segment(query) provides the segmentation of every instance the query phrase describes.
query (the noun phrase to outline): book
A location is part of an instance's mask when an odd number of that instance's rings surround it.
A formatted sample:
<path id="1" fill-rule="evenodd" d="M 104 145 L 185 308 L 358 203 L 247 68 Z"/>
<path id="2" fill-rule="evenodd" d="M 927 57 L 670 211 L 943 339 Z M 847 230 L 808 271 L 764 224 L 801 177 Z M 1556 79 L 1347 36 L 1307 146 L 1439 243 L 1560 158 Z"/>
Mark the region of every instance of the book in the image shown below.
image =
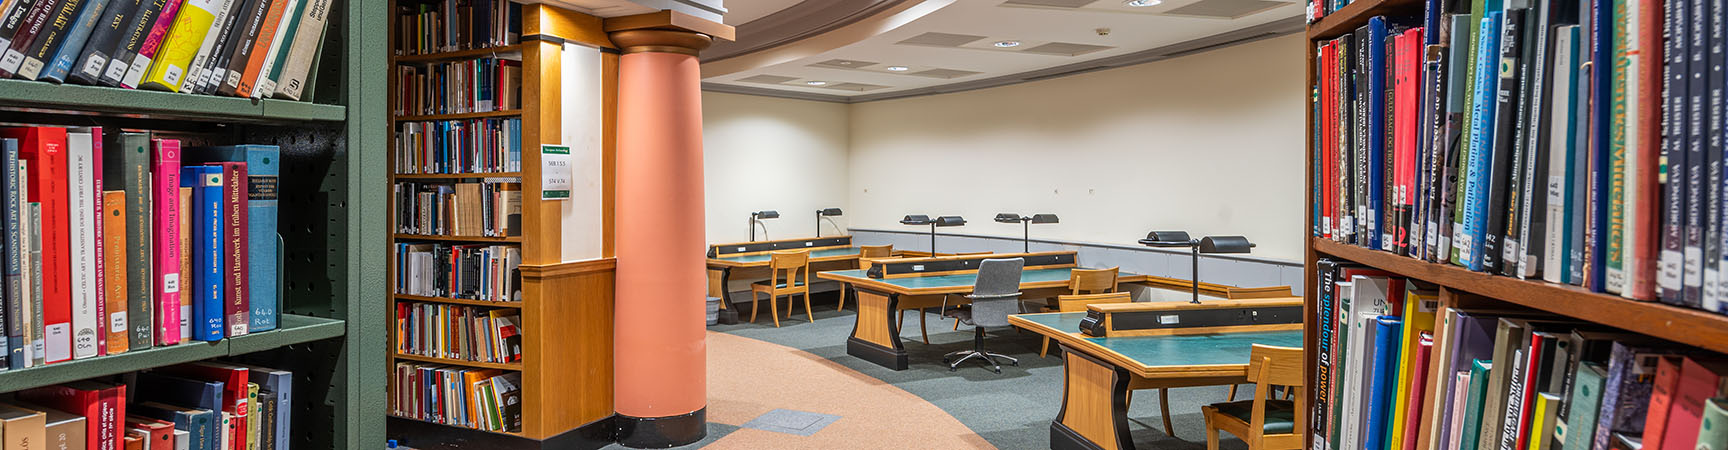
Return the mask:
<path id="1" fill-rule="evenodd" d="M 37 80 L 46 65 L 68 38 L 81 11 L 85 5 L 96 0 L 59 0 L 40 27 L 33 41 L 23 52 L 24 58 L 11 75 L 25 80 Z M 0 69 L 11 70 L 4 67 Z"/>
<path id="2" fill-rule="evenodd" d="M 0 57 L 4 56 L 14 41 L 14 37 L 26 23 L 28 17 L 35 8 L 35 3 L 39 0 L 14 0 L 7 3 L 5 8 L 0 8 Z"/>
<path id="3" fill-rule="evenodd" d="M 183 93 L 194 93 L 206 71 L 211 52 L 219 39 L 218 33 L 222 32 L 223 27 L 236 8 L 241 2 L 237 0 L 222 0 L 213 4 L 212 14 L 210 23 L 203 29 L 203 38 L 199 44 L 195 54 L 189 61 L 177 91 Z"/>
<path id="4" fill-rule="evenodd" d="M 1696 449 L 1701 450 L 1721 450 L 1728 449 L 1728 404 L 1728 399 L 1715 398 L 1707 400 L 1696 439 Z"/>
<path id="5" fill-rule="evenodd" d="M 92 271 L 86 286 L 95 306 L 97 355 L 107 355 L 107 337 L 110 332 L 110 312 L 105 295 L 107 291 L 105 233 L 105 212 L 103 180 L 103 146 L 105 138 L 100 127 L 91 127 L 80 130 L 92 133 L 92 151 L 90 156 L 88 176 L 81 179 L 86 183 L 81 185 L 75 184 L 73 191 L 81 195 L 87 195 L 90 200 L 90 209 L 82 216 L 88 218 L 84 227 L 89 229 L 89 241 L 92 245 L 88 253 L 94 264 L 85 265 Z M 81 169 L 77 175 L 85 175 Z"/>
<path id="6" fill-rule="evenodd" d="M 1498 64 L 1491 63 L 1499 55 L 1503 12 L 1493 11 L 1482 16 L 1480 26 L 1472 45 L 1476 52 L 1475 69 L 1470 77 L 1473 81 L 1470 110 L 1466 114 L 1468 131 L 1470 136 L 1464 157 L 1467 170 L 1461 171 L 1465 175 L 1459 184 L 1460 211 L 1457 215 L 1461 220 L 1454 227 L 1453 244 L 1457 251 L 1453 262 L 1475 271 L 1483 271 L 1482 256 L 1485 252 L 1483 244 L 1486 240 L 1488 201 L 1488 187 L 1492 157 L 1492 133 L 1495 109 L 1494 98 L 1499 78 L 1495 69 Z"/>
<path id="7" fill-rule="evenodd" d="M 97 263 L 101 256 L 97 244 L 100 231 L 97 220 L 99 213 L 94 189 L 95 158 L 99 151 L 100 129 L 73 129 L 68 131 L 68 144 L 66 154 L 66 207 L 69 244 L 70 268 L 69 272 L 72 345 L 72 358 L 80 359 L 98 356 L 98 329 L 101 294 L 97 284 L 100 273 Z"/>
<path id="8" fill-rule="evenodd" d="M 1669 409 L 1666 414 L 1667 424 L 1661 435 L 1661 448 L 1694 449 L 1706 403 L 1712 398 L 1721 395 L 1720 389 L 1724 380 L 1724 375 L 1728 375 L 1728 365 L 1718 360 L 1703 360 L 1693 357 L 1685 357 L 1682 361 L 1678 376 L 1669 399 Z M 1656 438 L 1656 431 L 1647 425 L 1644 437 L 1647 443 Z M 1653 393 L 1650 416 L 1655 416 L 1656 402 Z"/>
<path id="9" fill-rule="evenodd" d="M 1365 423 L 1364 448 L 1377 449 L 1387 448 L 1387 441 L 1392 420 L 1390 416 L 1392 399 L 1397 368 L 1398 350 L 1398 339 L 1400 335 L 1401 321 L 1395 316 L 1380 316 L 1372 319 L 1370 325 L 1374 327 L 1370 360 L 1365 361 L 1371 366 L 1364 373 L 1367 389 L 1365 397 L 1366 405 L 1363 409 Z"/>
<path id="10" fill-rule="evenodd" d="M 9 78 L 13 76 L 25 60 L 26 54 L 40 32 L 46 27 L 46 23 L 60 2 L 56 0 L 39 0 L 19 18 L 19 23 L 8 48 L 0 50 L 0 78 Z"/>
<path id="11" fill-rule="evenodd" d="M 1569 402 L 1564 439 L 1561 448 L 1568 449 L 1591 449 L 1591 441 L 1596 433 L 1597 421 L 1597 413 L 1600 407 L 1606 374 L 1605 366 L 1595 362 L 1586 362 L 1581 365 L 1572 388 Z"/>
<path id="12" fill-rule="evenodd" d="M 13 138 L 0 138 L 0 193 L 4 216 L 4 251 L 5 323 L 7 339 L 7 361 L 9 369 L 20 369 L 33 366 L 28 350 L 33 333 L 27 332 L 31 325 L 25 279 L 28 271 L 26 256 L 23 208 L 20 171 L 18 167 L 19 141 Z"/>
<path id="13" fill-rule="evenodd" d="M 68 271 L 70 267 L 68 205 L 66 154 L 67 130 L 63 128 L 45 127 L 0 129 L 0 136 L 18 139 L 20 143 L 20 158 L 29 164 L 28 187 L 29 200 L 40 205 L 41 218 L 31 223 L 39 224 L 41 255 L 41 269 L 30 272 L 41 276 L 40 290 L 43 301 L 40 309 L 43 320 L 44 362 L 49 363 L 64 361 L 72 358 L 72 300 Z"/>
<path id="14" fill-rule="evenodd" d="M 301 0 L 305 5 L 303 15 L 299 20 L 297 29 L 294 33 L 290 48 L 284 60 L 278 63 L 279 74 L 273 78 L 278 82 L 274 97 L 291 100 L 302 100 L 311 67 L 322 45 L 330 7 L 330 0 Z"/>
<path id="15" fill-rule="evenodd" d="M 193 233 L 193 215 L 190 208 L 196 205 L 193 199 L 193 187 L 179 187 L 178 193 L 182 209 L 179 215 L 179 225 L 177 238 L 180 250 L 180 270 L 182 286 L 182 294 L 179 299 L 181 342 L 185 342 L 191 340 L 193 333 L 192 323 L 195 317 L 193 309 L 194 297 L 184 284 L 190 282 L 194 274 L 193 265 L 194 250 L 192 237 Z"/>
<path id="16" fill-rule="evenodd" d="M 108 385 L 85 381 L 23 390 L 16 394 L 19 399 L 80 415 L 85 419 L 85 435 L 92 449 L 118 449 L 118 418 L 124 416 L 124 403 L 116 400 L 124 397 L 125 385 Z"/>
<path id="17" fill-rule="evenodd" d="M 226 79 L 227 56 L 231 52 L 236 28 L 244 25 L 244 20 L 248 14 L 255 9 L 258 0 L 233 0 L 229 10 L 219 27 L 213 26 L 212 34 L 216 37 L 209 50 L 209 54 L 204 59 L 191 92 L 198 94 L 214 94 L 217 86 Z"/>
<path id="18" fill-rule="evenodd" d="M 250 97 L 255 98 L 269 98 L 273 95 L 276 88 L 276 81 L 275 76 L 280 76 L 278 67 L 293 41 L 293 35 L 297 31 L 298 23 L 303 14 L 306 2 L 302 0 L 286 0 L 285 5 L 267 52 L 263 53 L 264 57 L 252 91 Z"/>
<path id="19" fill-rule="evenodd" d="M 156 298 L 156 331 L 158 345 L 177 345 L 181 339 L 181 256 L 180 227 L 182 211 L 179 192 L 180 186 L 180 154 L 179 141 L 170 139 L 154 139 L 152 156 L 153 208 L 154 231 L 152 252 L 155 256 Z"/>
<path id="20" fill-rule="evenodd" d="M 129 410 L 139 415 L 173 422 L 176 429 L 187 431 L 189 441 L 188 448 L 192 450 L 210 450 L 215 448 L 213 439 L 215 430 L 214 415 L 211 410 L 181 406 L 155 401 L 136 402 L 129 406 Z"/>
<path id="21" fill-rule="evenodd" d="M 1476 450 L 1483 449 L 1479 435 L 1485 418 L 1492 414 L 1482 409 L 1485 405 L 1488 397 L 1487 386 L 1490 382 L 1489 378 L 1492 373 L 1492 361 L 1478 359 L 1472 361 L 1468 391 L 1467 396 L 1468 400 L 1464 408 L 1464 415 L 1459 419 L 1462 426 L 1458 439 L 1459 450 Z"/>
<path id="22" fill-rule="evenodd" d="M 0 436 L 4 436 L 4 443 L 6 448 L 30 449 L 41 448 L 46 439 L 47 416 L 45 412 L 28 409 L 13 405 L 0 403 Z"/>
<path id="23" fill-rule="evenodd" d="M 177 4 L 181 0 L 143 0 L 139 5 L 136 12 L 130 16 L 121 28 L 121 34 L 108 54 L 108 63 L 103 69 L 98 81 L 104 86 L 120 86 L 137 55 L 148 39 L 153 28 L 170 3 Z"/>
<path id="24" fill-rule="evenodd" d="M 162 371 L 192 379 L 214 382 L 219 381 L 224 383 L 222 411 L 232 414 L 235 430 L 243 430 L 247 428 L 248 414 L 248 400 L 250 393 L 248 386 L 248 372 L 246 368 L 223 363 L 205 361 L 167 367 Z M 232 450 L 246 450 L 242 445 L 233 445 Z"/>
<path id="25" fill-rule="evenodd" d="M 288 371 L 244 364 L 235 364 L 247 368 L 250 382 L 260 386 L 260 393 L 273 407 L 263 415 L 269 418 L 264 422 L 272 426 L 274 436 L 290 436 L 293 401 L 293 373 Z M 264 449 L 286 450 L 290 448 L 289 439 L 276 439 L 273 446 Z"/>
<path id="26" fill-rule="evenodd" d="M 127 428 L 142 431 L 146 434 L 143 438 L 146 446 L 151 449 L 165 449 L 173 447 L 173 434 L 174 426 L 172 422 L 165 421 L 134 415 L 124 417 L 124 422 Z"/>
<path id="27" fill-rule="evenodd" d="M 1477 244 L 1481 249 L 1479 270 L 1489 273 L 1502 273 L 1504 264 L 1516 265 L 1516 261 L 1505 261 L 1507 231 L 1512 218 L 1507 213 L 1509 205 L 1517 205 L 1513 193 L 1519 171 L 1516 134 L 1519 117 L 1517 113 L 1520 104 L 1519 89 L 1519 69 L 1524 50 L 1527 7 L 1512 8 L 1510 1 L 1503 17 L 1496 67 L 1498 79 L 1495 84 L 1492 131 L 1487 132 L 1491 140 L 1485 175 L 1487 190 L 1478 206 L 1480 215 L 1485 216 L 1482 240 Z M 1516 246 L 1515 238 L 1511 246 Z"/>
<path id="28" fill-rule="evenodd" d="M 103 252 L 104 302 L 107 306 L 107 316 L 100 319 L 107 321 L 105 353 L 112 354 L 123 353 L 131 348 L 128 304 L 129 293 L 127 253 L 129 252 L 126 214 L 127 206 L 125 191 L 105 191 L 104 195 L 103 234 L 104 245 Z"/>
<path id="29" fill-rule="evenodd" d="M 87 421 L 83 416 L 70 413 L 59 409 L 46 407 L 24 402 L 17 402 L 18 406 L 45 413 L 45 436 L 47 448 L 54 449 L 82 449 L 87 448 L 86 425 Z"/>
<path id="30" fill-rule="evenodd" d="M 222 176 L 218 194 L 223 199 L 217 231 L 222 240 L 219 247 L 223 253 L 222 278 L 225 291 L 223 298 L 223 315 L 228 324 L 227 329 L 228 336 L 240 336 L 248 334 L 251 312 L 248 303 L 251 288 L 248 278 L 250 264 L 248 242 L 250 238 L 247 213 L 250 208 L 247 192 L 247 164 L 243 162 L 226 162 L 210 166 L 221 171 Z"/>
<path id="31" fill-rule="evenodd" d="M 276 262 L 282 248 L 277 244 L 277 212 L 280 165 L 280 151 L 278 147 L 267 145 L 241 145 L 237 146 L 191 148 L 185 153 L 189 161 L 202 164 L 226 162 L 243 162 L 246 170 L 245 187 L 247 208 L 244 212 L 246 239 L 244 243 L 247 263 L 246 284 L 249 288 L 246 301 L 250 314 L 249 333 L 276 329 L 279 314 L 277 294 L 278 270 Z"/>
<path id="32" fill-rule="evenodd" d="M 155 321 L 153 299 L 156 288 L 152 274 L 154 258 L 153 211 L 151 177 L 151 141 L 149 133 L 135 132 L 121 132 L 107 135 L 111 141 L 104 145 L 103 183 L 105 189 L 122 192 L 125 200 L 123 211 L 124 237 L 119 239 L 124 242 L 125 262 L 126 322 L 131 331 L 127 341 L 131 350 L 141 350 L 155 345 L 153 325 Z"/>
<path id="33" fill-rule="evenodd" d="M 89 39 L 99 25 L 98 22 L 109 8 L 109 4 L 126 0 L 87 0 L 67 31 L 65 41 L 46 59 L 46 67 L 41 70 L 37 79 L 60 83 L 65 81 Z"/>
<path id="34" fill-rule="evenodd" d="M 1549 438 L 1553 435 L 1556 423 L 1557 405 L 1559 401 L 1559 396 L 1551 393 L 1538 393 L 1531 415 L 1532 421 L 1530 428 L 1532 432 L 1524 442 L 1523 447 L 1529 450 L 1540 450 L 1551 447 Z"/>
<path id="35" fill-rule="evenodd" d="M 272 0 L 269 4 L 260 27 L 258 31 L 251 40 L 253 48 L 248 52 L 244 71 L 240 74 L 239 83 L 232 95 L 243 97 L 252 97 L 260 72 L 265 68 L 273 43 L 284 17 L 286 8 L 296 0 Z"/>
<path id="36" fill-rule="evenodd" d="M 181 168 L 181 188 L 192 188 L 192 202 L 186 213 L 192 220 L 191 236 L 192 250 L 191 273 L 187 276 L 191 286 L 193 313 L 193 340 L 216 341 L 225 337 L 225 312 L 227 292 L 225 288 L 226 260 L 223 211 L 226 204 L 222 186 L 224 178 L 221 167 L 190 165 Z"/>
<path id="37" fill-rule="evenodd" d="M 1612 434 L 1619 433 L 1643 434 L 1657 361 L 1651 348 L 1614 342 L 1607 368 L 1607 376 L 1602 393 L 1601 406 L 1597 412 L 1598 425 L 1590 446 L 1594 449 L 1605 449 L 1610 445 Z"/>
<path id="38" fill-rule="evenodd" d="M 1680 377 L 1681 358 L 1677 356 L 1664 356 L 1657 359 L 1655 376 L 1649 396 L 1648 409 L 1644 424 L 1643 441 L 1655 448 L 1662 448 L 1662 439 L 1666 436 L 1670 407 L 1674 398 Z"/>
<path id="39" fill-rule="evenodd" d="M 141 76 L 140 88 L 177 92 L 191 70 L 190 66 L 203 44 L 211 26 L 223 6 L 223 0 L 184 0 L 175 17 L 161 45 L 158 55 Z"/>
<path id="40" fill-rule="evenodd" d="M 103 71 L 107 66 L 118 41 L 124 37 L 126 21 L 138 11 L 144 0 L 109 0 L 107 6 L 99 16 L 94 28 L 70 69 L 68 77 L 64 80 L 93 85 L 100 83 Z"/>
<path id="41" fill-rule="evenodd" d="M 35 323 L 25 331 L 33 335 L 29 349 L 33 365 L 41 365 L 46 363 L 47 353 L 46 334 L 46 320 L 44 316 L 44 295 L 41 233 L 39 225 L 43 216 L 41 204 L 37 202 L 29 202 L 28 207 L 29 213 L 27 219 L 30 251 L 27 259 L 30 261 L 29 273 L 36 275 L 31 277 L 29 285 L 31 316 Z"/>
<path id="42" fill-rule="evenodd" d="M 216 88 L 214 93 L 231 96 L 236 94 L 256 40 L 260 33 L 272 2 L 268 0 L 253 0 L 240 18 L 231 33 L 228 52 L 219 63 L 219 70 L 224 76 L 219 80 L 212 80 Z"/>
<path id="43" fill-rule="evenodd" d="M 1427 442 L 1426 437 L 1431 434 L 1429 421 L 1422 420 L 1423 412 L 1437 406 L 1429 404 L 1432 390 L 1424 388 L 1429 385 L 1429 373 L 1434 343 L 1432 330 L 1420 333 L 1417 344 L 1414 348 L 1415 357 L 1411 359 L 1410 373 L 1412 377 L 1408 397 L 1404 402 L 1404 415 L 1400 421 L 1406 424 L 1402 444 L 1397 448 L 1416 448 L 1418 442 Z"/>
<path id="44" fill-rule="evenodd" d="M 156 20 L 148 29 L 149 31 L 142 44 L 138 47 L 135 55 L 120 82 L 121 87 L 132 89 L 140 87 L 148 70 L 155 62 L 159 53 L 164 49 L 164 45 L 172 29 L 174 22 L 178 17 L 184 0 L 167 0 Z"/>
<path id="45" fill-rule="evenodd" d="M 1576 107 L 1579 79 L 1579 26 L 1566 24 L 1555 29 L 1554 78 L 1550 93 L 1552 106 L 1549 110 L 1548 130 L 1551 134 L 1548 151 L 1548 184 L 1545 252 L 1543 256 L 1543 280 L 1552 283 L 1576 284 L 1579 278 L 1572 272 L 1571 257 L 1581 243 L 1580 221 L 1573 220 L 1574 216 L 1582 216 L 1582 197 L 1577 179 L 1583 178 L 1584 152 L 1579 146 Z"/>
<path id="46" fill-rule="evenodd" d="M 1388 448 L 1399 448 L 1405 440 L 1406 432 L 1414 436 L 1416 420 L 1403 420 L 1409 413 L 1411 392 L 1422 388 L 1413 370 L 1417 370 L 1416 358 L 1423 334 L 1431 334 L 1435 328 L 1435 317 L 1439 304 L 1438 291 L 1426 289 L 1406 289 L 1400 334 L 1396 342 L 1398 358 L 1394 364 L 1395 370 L 1392 380 L 1392 404 L 1389 417 L 1390 427 L 1387 443 Z"/>

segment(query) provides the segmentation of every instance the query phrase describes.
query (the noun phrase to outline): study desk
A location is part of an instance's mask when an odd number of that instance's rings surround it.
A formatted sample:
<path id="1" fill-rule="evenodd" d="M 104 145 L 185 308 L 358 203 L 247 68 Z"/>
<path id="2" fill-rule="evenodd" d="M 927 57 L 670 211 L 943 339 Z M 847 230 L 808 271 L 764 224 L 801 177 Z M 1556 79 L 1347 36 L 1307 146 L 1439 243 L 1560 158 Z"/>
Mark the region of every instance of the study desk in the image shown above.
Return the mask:
<path id="1" fill-rule="evenodd" d="M 810 250 L 809 268 L 812 274 L 821 270 L 856 268 L 862 250 L 852 245 L 850 236 L 834 236 L 832 237 L 788 239 L 784 240 L 710 245 L 706 263 L 709 277 L 709 295 L 722 298 L 722 307 L 729 307 L 733 302 L 729 285 L 733 279 L 766 280 L 770 275 L 769 265 L 772 253 L 781 251 Z"/>
<path id="2" fill-rule="evenodd" d="M 1129 433 L 1127 417 L 1128 394 L 1131 390 L 1245 384 L 1251 345 L 1256 344 L 1292 347 L 1300 347 L 1303 342 L 1300 324 L 1252 325 L 1234 328 L 1233 332 L 1102 337 L 1087 336 L 1079 331 L 1088 312 L 1010 315 L 1010 323 L 1054 339 L 1062 346 L 1065 365 L 1062 405 L 1051 427 L 1051 449 L 1135 449 Z"/>
<path id="3" fill-rule="evenodd" d="M 945 297 L 947 305 L 962 305 L 970 302 L 961 295 L 970 293 L 976 281 L 976 272 L 950 273 L 933 273 L 929 275 L 876 278 L 868 276 L 864 270 L 819 271 L 818 278 L 843 282 L 854 290 L 858 308 L 854 330 L 847 342 L 847 354 L 896 370 L 907 369 L 909 355 L 903 347 L 897 314 L 900 310 L 942 307 Z M 1071 267 L 1044 268 L 1032 267 L 1023 270 L 1021 280 L 1022 298 L 1037 298 L 1068 294 Z M 1120 273 L 1117 283 L 1133 283 L 1145 281 L 1146 275 Z M 990 256 L 1014 257 L 1010 254 Z"/>

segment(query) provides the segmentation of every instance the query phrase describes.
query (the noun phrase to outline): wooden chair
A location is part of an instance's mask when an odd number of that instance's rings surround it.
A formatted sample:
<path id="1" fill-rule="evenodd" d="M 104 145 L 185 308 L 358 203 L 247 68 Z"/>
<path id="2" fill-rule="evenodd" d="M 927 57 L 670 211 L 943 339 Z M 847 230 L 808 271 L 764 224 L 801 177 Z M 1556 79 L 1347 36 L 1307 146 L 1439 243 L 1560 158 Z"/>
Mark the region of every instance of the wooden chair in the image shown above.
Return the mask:
<path id="1" fill-rule="evenodd" d="M 803 250 L 784 252 L 774 252 L 770 254 L 770 279 L 752 283 L 752 306 L 751 323 L 755 320 L 759 306 L 759 294 L 769 294 L 771 307 L 770 314 L 777 328 L 779 324 L 778 315 L 778 297 L 788 296 L 788 308 L 787 315 L 790 319 L 793 305 L 789 296 L 802 294 L 809 320 L 813 323 L 809 300 L 809 250 Z"/>
<path id="2" fill-rule="evenodd" d="M 1305 414 L 1298 413 L 1306 408 L 1305 399 L 1302 348 L 1264 346 L 1256 344 L 1252 347 L 1247 380 L 1255 385 L 1254 399 L 1202 406 L 1206 429 L 1208 450 L 1218 450 L 1219 430 L 1228 432 L 1246 442 L 1250 450 L 1302 449 L 1302 431 L 1307 427 Z M 1275 399 L 1272 390 L 1274 386 L 1284 387 L 1286 392 L 1295 391 L 1293 400 Z"/>
<path id="3" fill-rule="evenodd" d="M 865 270 L 869 269 L 869 264 L 866 260 L 874 258 L 888 258 L 892 257 L 893 251 L 893 244 L 888 245 L 872 246 L 860 246 L 860 256 L 859 269 Z M 840 293 L 837 311 L 843 311 L 847 293 L 847 287 L 842 285 Z"/>
<path id="4" fill-rule="evenodd" d="M 1117 292 L 1117 281 L 1120 267 L 1113 267 L 1108 269 L 1071 269 L 1069 284 L 1073 295 L 1107 293 Z"/>
<path id="5" fill-rule="evenodd" d="M 1117 303 L 1132 303 L 1132 294 L 1127 292 L 1115 292 L 1113 293 L 1069 295 L 1063 295 L 1056 298 L 1057 312 L 1078 312 L 1087 310 L 1087 305 L 1094 304 Z M 1052 339 L 1045 336 L 1040 352 L 1040 357 L 1046 356 Z"/>

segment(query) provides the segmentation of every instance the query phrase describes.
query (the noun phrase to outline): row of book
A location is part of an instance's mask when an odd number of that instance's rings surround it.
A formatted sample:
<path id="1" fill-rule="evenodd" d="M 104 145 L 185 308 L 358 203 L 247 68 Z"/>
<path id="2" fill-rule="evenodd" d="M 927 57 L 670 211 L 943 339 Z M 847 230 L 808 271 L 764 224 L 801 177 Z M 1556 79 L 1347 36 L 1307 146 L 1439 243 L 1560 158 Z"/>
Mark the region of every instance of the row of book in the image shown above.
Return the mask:
<path id="1" fill-rule="evenodd" d="M 499 119 L 483 119 L 457 120 L 401 123 L 397 133 L 395 159 L 395 172 L 399 174 L 449 174 L 515 172 L 521 171 L 521 120 L 517 118 Z"/>
<path id="2" fill-rule="evenodd" d="M 0 438 L 6 449 L 149 450 L 284 450 L 292 448 L 293 372 L 228 362 L 197 362 L 136 373 L 23 390 L 0 402 Z"/>
<path id="3" fill-rule="evenodd" d="M 1315 236 L 1495 274 L 1583 286 L 1595 291 L 1722 312 L 1728 287 L 1720 272 L 1728 243 L 1722 225 L 1728 212 L 1728 175 L 1722 171 L 1728 104 L 1721 95 L 1728 84 L 1723 46 L 1728 17 L 1705 0 L 1428 0 L 1422 18 L 1374 17 L 1353 32 L 1317 44 L 1317 82 L 1314 87 L 1314 212 Z"/>
<path id="4" fill-rule="evenodd" d="M 212 95 L 300 100 L 325 33 L 331 0 L 0 0 L 0 77 Z"/>
<path id="5" fill-rule="evenodd" d="M 459 61 L 431 63 L 423 65 L 399 64 L 396 70 L 398 93 L 395 108 L 397 115 L 423 115 L 475 113 L 518 110 L 522 107 L 521 95 L 522 66 L 520 61 L 488 57 Z"/>
<path id="6" fill-rule="evenodd" d="M 5 331 L 2 368 L 17 369 L 198 340 L 209 341 L 275 329 L 278 323 L 280 239 L 276 231 L 278 147 L 251 145 L 181 149 L 178 140 L 153 138 L 147 131 L 105 132 L 103 128 L 0 127 L 0 264 L 3 268 L 0 321 Z"/>
<path id="7" fill-rule="evenodd" d="M 476 49 L 512 45 L 519 42 L 522 26 L 521 7 L 508 0 L 432 0 L 432 1 L 399 1 L 396 22 L 398 32 L 395 51 L 399 56 Z"/>
<path id="8" fill-rule="evenodd" d="M 397 416 L 455 426 L 498 432 L 521 432 L 521 372 L 492 369 L 473 369 L 446 365 L 414 363 L 396 363 L 391 401 L 392 413 Z"/>
<path id="9" fill-rule="evenodd" d="M 522 260 L 520 247 L 513 245 L 490 245 L 404 242 L 396 244 L 395 279 L 395 292 L 399 294 L 490 301 L 521 301 L 521 288 L 519 267 Z"/>
<path id="10" fill-rule="evenodd" d="M 458 182 L 398 182 L 394 186 L 398 233 L 419 235 L 504 237 L 521 235 L 521 183 L 518 178 L 507 181 Z"/>
<path id="11" fill-rule="evenodd" d="M 520 312 L 513 309 L 427 303 L 401 302 L 396 304 L 396 344 L 398 353 L 448 359 L 494 363 L 519 362 L 521 358 Z"/>
<path id="12" fill-rule="evenodd" d="M 1352 449 L 1571 450 L 1728 448 L 1728 358 L 1642 336 L 1528 310 L 1440 307 L 1436 291 L 1383 271 L 1324 258 L 1320 262 L 1316 345 L 1317 357 L 1312 449 Z"/>

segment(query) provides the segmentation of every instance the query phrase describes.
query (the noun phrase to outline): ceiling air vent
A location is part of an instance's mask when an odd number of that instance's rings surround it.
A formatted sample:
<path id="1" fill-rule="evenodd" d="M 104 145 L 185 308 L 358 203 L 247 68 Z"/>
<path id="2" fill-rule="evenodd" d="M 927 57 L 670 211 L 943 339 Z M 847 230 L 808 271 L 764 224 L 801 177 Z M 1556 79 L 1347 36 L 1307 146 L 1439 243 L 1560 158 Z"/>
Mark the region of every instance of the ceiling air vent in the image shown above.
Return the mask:
<path id="1" fill-rule="evenodd" d="M 887 86 L 859 83 L 846 82 L 822 86 L 820 88 L 861 92 L 889 87 Z"/>
<path id="2" fill-rule="evenodd" d="M 980 74 L 981 72 L 952 69 L 931 69 L 907 74 L 909 75 L 933 78 L 951 79 Z"/>
<path id="3" fill-rule="evenodd" d="M 754 83 L 773 84 L 779 84 L 797 79 L 796 77 L 783 76 L 762 74 L 741 78 L 735 81 L 742 82 Z"/>
<path id="4" fill-rule="evenodd" d="M 857 69 L 878 64 L 875 62 L 841 59 L 831 59 L 829 60 L 809 64 L 813 67 L 817 67 L 843 69 Z"/>
<path id="5" fill-rule="evenodd" d="M 1021 52 L 1026 53 L 1066 56 L 1075 56 L 1114 48 L 1115 47 L 1106 46 L 1060 42 L 1052 42 L 1021 50 Z"/>
<path id="6" fill-rule="evenodd" d="M 927 32 L 898 42 L 898 44 L 907 45 L 931 46 L 940 47 L 958 47 L 965 44 L 987 38 L 983 36 L 932 32 Z"/>

